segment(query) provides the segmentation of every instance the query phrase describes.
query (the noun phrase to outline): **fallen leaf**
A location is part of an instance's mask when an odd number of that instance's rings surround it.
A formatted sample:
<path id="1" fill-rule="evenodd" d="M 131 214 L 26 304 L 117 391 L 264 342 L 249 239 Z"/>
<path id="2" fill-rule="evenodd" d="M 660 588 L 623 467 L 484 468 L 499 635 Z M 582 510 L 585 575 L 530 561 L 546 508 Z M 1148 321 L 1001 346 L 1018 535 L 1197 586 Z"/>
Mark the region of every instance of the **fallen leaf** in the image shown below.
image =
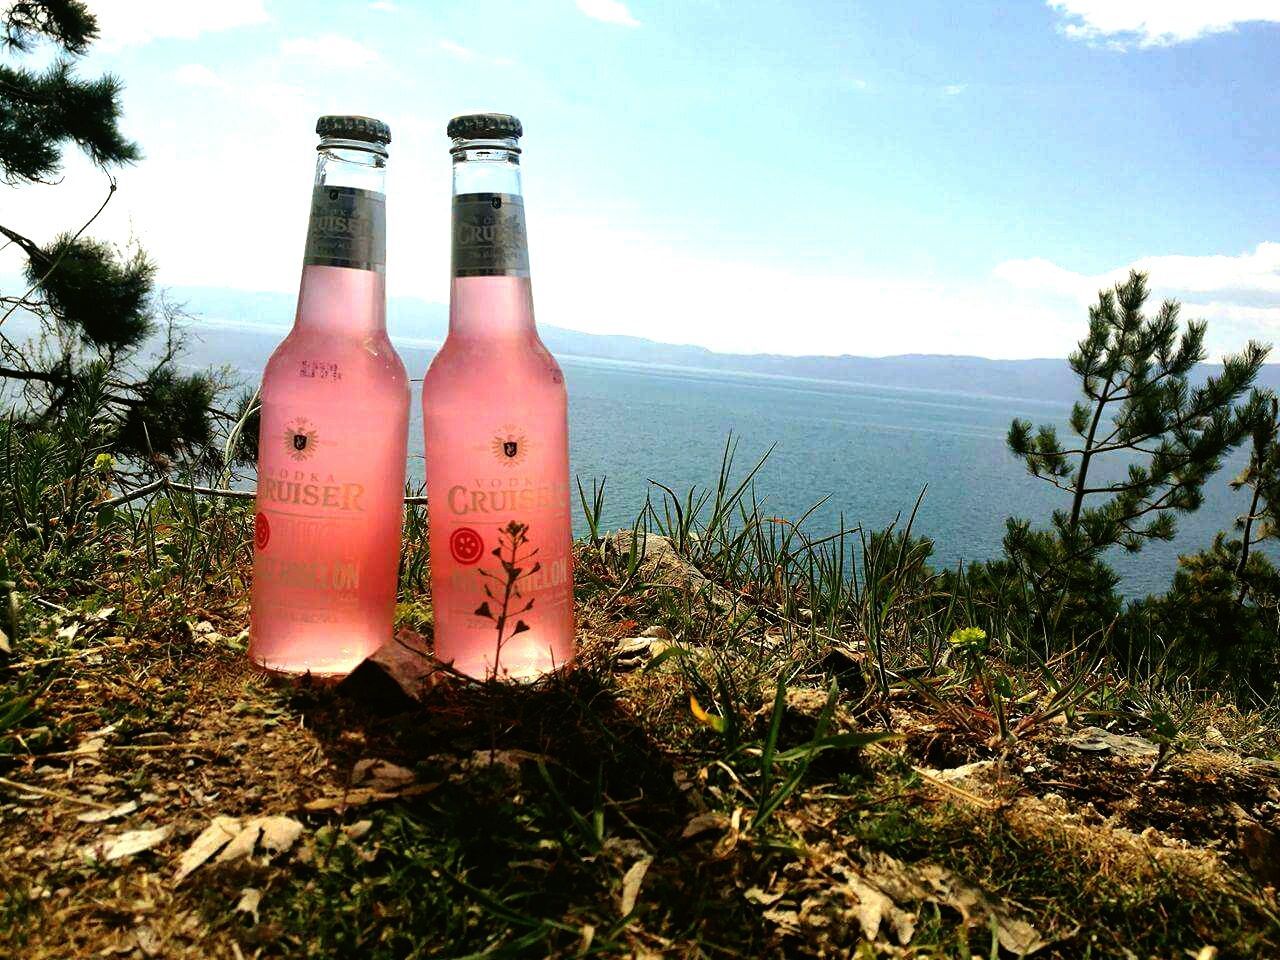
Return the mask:
<path id="1" fill-rule="evenodd" d="M 754 886 L 744 891 L 744 898 L 750 902 L 763 906 L 770 906 L 778 901 L 785 895 L 785 891 L 771 892 L 767 892 L 758 886 Z"/>
<path id="2" fill-rule="evenodd" d="M 95 810 L 80 814 L 76 818 L 81 822 L 89 823 L 104 822 L 110 820 L 118 819 L 136 811 L 138 807 L 137 802 L 131 800 L 123 803 L 109 810 Z"/>
<path id="3" fill-rule="evenodd" d="M 627 871 L 623 878 L 620 899 L 620 912 L 624 917 L 629 915 L 633 912 L 642 882 L 652 862 L 653 857 L 644 857 L 633 864 Z"/>
<path id="4" fill-rule="evenodd" d="M 150 926 L 141 926 L 135 930 L 134 936 L 138 947 L 146 957 L 156 957 L 160 955 L 162 943 L 159 935 Z"/>
<path id="5" fill-rule="evenodd" d="M 372 826 L 372 820 L 364 819 L 351 824 L 345 825 L 341 828 L 343 833 L 351 840 L 356 840 L 368 833 Z"/>
<path id="6" fill-rule="evenodd" d="M 259 919 L 259 909 L 262 894 L 260 890 L 253 888 L 244 888 L 241 892 L 241 896 L 235 908 L 236 912 L 243 912 L 252 915 L 253 922 L 257 923 Z"/>
<path id="7" fill-rule="evenodd" d="M 203 830 L 192 844 L 180 857 L 178 867 L 173 880 L 175 886 L 239 834 L 241 828 L 239 820 L 233 817 L 214 817 L 210 825 Z"/>
<path id="8" fill-rule="evenodd" d="M 367 780 L 370 787 L 381 789 L 394 789 L 396 786 L 414 781 L 416 777 L 412 771 L 384 760 L 367 758 L 357 762 L 353 768 L 352 784 L 364 784 Z"/>
<path id="9" fill-rule="evenodd" d="M 229 862 L 251 856 L 256 846 L 261 830 L 260 819 L 250 820 L 226 845 L 218 856 L 217 863 Z"/>
<path id="10" fill-rule="evenodd" d="M 694 816 L 689 820 L 681 834 L 681 839 L 688 839 L 706 832 L 714 830 L 722 830 L 729 825 L 729 818 L 721 813 L 703 813 Z"/>
<path id="11" fill-rule="evenodd" d="M 727 723 L 723 717 L 706 711 L 701 705 L 695 695 L 690 694 L 690 711 L 698 721 L 718 732 L 724 732 L 727 728 Z"/>
<path id="12" fill-rule="evenodd" d="M 172 831 L 172 825 L 154 829 L 128 831 L 113 837 L 105 838 L 87 848 L 85 852 L 92 858 L 110 862 L 148 850 L 163 842 Z"/>
<path id="13" fill-rule="evenodd" d="M 262 831 L 260 841 L 263 849 L 273 853 L 285 853 L 292 847 L 304 830 L 303 823 L 286 816 L 271 816 L 257 819 Z"/>
<path id="14" fill-rule="evenodd" d="M 318 798 L 304 804 L 304 809 L 309 812 L 324 812 L 366 805 L 371 803 L 411 797 L 431 792 L 440 785 L 436 783 L 416 783 L 399 790 L 391 791 L 357 788 L 341 794 Z"/>

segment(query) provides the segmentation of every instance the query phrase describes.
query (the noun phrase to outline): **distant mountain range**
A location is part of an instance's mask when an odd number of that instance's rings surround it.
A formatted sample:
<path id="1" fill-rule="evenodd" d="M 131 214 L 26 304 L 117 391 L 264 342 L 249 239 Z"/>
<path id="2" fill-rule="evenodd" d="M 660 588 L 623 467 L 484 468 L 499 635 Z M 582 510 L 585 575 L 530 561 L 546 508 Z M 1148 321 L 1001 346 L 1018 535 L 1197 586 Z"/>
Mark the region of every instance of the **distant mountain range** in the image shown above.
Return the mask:
<path id="1" fill-rule="evenodd" d="M 539 334 L 553 354 L 709 370 L 830 380 L 894 388 L 933 389 L 941 391 L 1044 400 L 1071 400 L 1079 397 L 1079 382 L 1062 358 L 1011 360 L 920 353 L 878 358 L 851 356 L 798 356 L 720 353 L 698 346 L 669 344 L 632 336 L 589 334 L 540 323 Z M 293 321 L 295 294 L 240 291 L 222 288 L 172 288 L 171 295 L 197 320 L 286 330 Z M 393 339 L 415 346 L 439 344 L 447 333 L 447 306 L 411 297 L 391 297 L 388 303 L 388 328 Z M 1280 364 L 1264 367 L 1259 383 L 1280 390 Z M 1219 364 L 1204 364 L 1199 376 L 1208 376 L 1221 369 Z"/>

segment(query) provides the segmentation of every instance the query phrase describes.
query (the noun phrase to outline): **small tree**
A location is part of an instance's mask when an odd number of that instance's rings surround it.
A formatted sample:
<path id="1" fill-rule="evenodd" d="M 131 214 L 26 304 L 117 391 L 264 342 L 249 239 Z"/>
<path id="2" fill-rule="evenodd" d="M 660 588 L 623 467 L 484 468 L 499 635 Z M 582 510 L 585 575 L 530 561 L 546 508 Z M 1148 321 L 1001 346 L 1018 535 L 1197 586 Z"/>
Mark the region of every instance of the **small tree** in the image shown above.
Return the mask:
<path id="1" fill-rule="evenodd" d="M 211 418 L 215 384 L 207 374 L 179 374 L 174 363 L 180 344 L 174 328 L 175 311 L 155 294 L 153 262 L 139 249 L 124 251 L 82 235 L 97 214 L 77 231 L 59 233 L 43 244 L 0 222 L 0 233 L 25 253 L 27 289 L 0 297 L 0 324 L 20 310 L 37 321 L 40 334 L 20 346 L 0 333 L 0 375 L 20 384 L 26 423 L 45 428 L 91 394 L 101 406 L 92 419 L 93 442 L 139 458 L 202 452 L 212 438 Z M 121 84 L 111 75 L 88 81 L 77 78 L 71 60 L 84 54 L 97 34 L 97 22 L 81 0 L 17 0 L 4 11 L 0 45 L 9 55 L 29 53 L 40 42 L 59 48 L 60 58 L 41 73 L 0 63 L 0 173 L 10 185 L 46 183 L 59 172 L 64 147 L 75 143 L 104 171 L 138 160 L 140 150 L 119 131 Z M 169 331 L 149 358 L 142 351 L 160 327 Z M 108 172 L 109 188 L 104 208 L 117 188 Z M 91 379 L 97 384 L 91 392 L 84 387 Z"/>
<path id="2" fill-rule="evenodd" d="M 1175 513 L 1195 511 L 1201 504 L 1203 483 L 1220 467 L 1221 457 L 1247 436 L 1251 422 L 1236 402 L 1250 388 L 1269 349 L 1252 341 L 1241 353 L 1225 359 L 1222 373 L 1196 388 L 1188 382 L 1196 365 L 1205 359 L 1203 321 L 1191 321 L 1179 336 L 1179 304 L 1166 300 L 1153 318 L 1142 311 L 1148 297 L 1147 276 L 1135 271 L 1113 290 L 1100 292 L 1097 305 L 1090 308 L 1089 333 L 1067 361 L 1080 379 L 1086 401 L 1074 403 L 1069 423 L 1078 440 L 1063 445 L 1055 428 L 1015 418 L 1008 433 L 1008 448 L 1025 463 L 1030 473 L 1071 495 L 1070 509 L 1054 511 L 1050 530 L 1032 530 L 1029 521 L 1010 518 L 1005 543 L 1007 553 L 1030 573 L 1038 596 L 1058 597 L 1097 580 L 1098 557 L 1104 549 L 1118 545 L 1136 553 L 1148 540 L 1169 540 L 1175 535 Z M 1122 476 L 1110 465 L 1128 466 Z M 1109 466 L 1111 479 L 1097 479 Z"/>
<path id="3" fill-rule="evenodd" d="M 1237 528 L 1241 530 L 1240 556 L 1236 569 L 1238 586 L 1237 603 L 1243 604 L 1251 587 L 1247 576 L 1251 548 L 1267 539 L 1280 536 L 1280 401 L 1268 392 L 1255 390 L 1247 412 L 1252 441 L 1249 462 L 1231 484 L 1234 489 L 1251 488 L 1250 504 L 1246 514 L 1237 519 Z"/>

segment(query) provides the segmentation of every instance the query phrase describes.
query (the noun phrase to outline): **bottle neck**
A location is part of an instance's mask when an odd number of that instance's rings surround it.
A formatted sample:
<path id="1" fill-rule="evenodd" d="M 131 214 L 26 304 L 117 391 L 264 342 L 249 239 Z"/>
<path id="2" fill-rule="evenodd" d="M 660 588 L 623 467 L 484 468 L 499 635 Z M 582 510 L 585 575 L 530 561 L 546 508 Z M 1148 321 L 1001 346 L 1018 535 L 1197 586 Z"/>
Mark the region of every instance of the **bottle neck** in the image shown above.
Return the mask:
<path id="1" fill-rule="evenodd" d="M 348 334 L 369 335 L 385 331 L 385 180 L 387 152 L 381 144 L 346 140 L 322 139 L 318 153 L 296 326 L 311 328 L 324 328 Z"/>
<path id="2" fill-rule="evenodd" d="M 453 164 L 452 243 L 450 334 L 475 337 L 504 337 L 532 335 L 534 329 L 527 240 L 519 164 L 520 149 L 515 138 L 478 140 L 456 139 L 451 150 Z"/>

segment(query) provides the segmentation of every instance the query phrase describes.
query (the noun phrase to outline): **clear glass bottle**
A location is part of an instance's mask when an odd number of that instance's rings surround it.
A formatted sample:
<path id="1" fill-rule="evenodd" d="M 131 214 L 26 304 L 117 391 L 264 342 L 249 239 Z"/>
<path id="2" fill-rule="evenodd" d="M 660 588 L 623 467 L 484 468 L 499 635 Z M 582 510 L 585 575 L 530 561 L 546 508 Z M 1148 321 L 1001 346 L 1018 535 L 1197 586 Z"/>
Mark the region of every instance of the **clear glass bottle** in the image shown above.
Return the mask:
<path id="1" fill-rule="evenodd" d="M 249 655 L 258 666 L 280 673 L 341 677 L 391 637 L 403 512 L 409 392 L 405 370 L 385 331 L 385 172 L 390 131 L 382 122 L 365 117 L 325 116 L 317 124 L 320 144 L 295 326 L 269 359 L 262 380 L 257 503 Z"/>
<path id="2" fill-rule="evenodd" d="M 519 165 L 521 127 L 517 119 L 500 113 L 456 117 L 448 126 L 453 164 L 452 271 L 449 333 L 424 377 L 423 400 L 436 658 L 473 677 L 529 680 L 567 665 L 575 655 L 566 390 L 561 370 L 538 336 L 534 321 Z"/>

